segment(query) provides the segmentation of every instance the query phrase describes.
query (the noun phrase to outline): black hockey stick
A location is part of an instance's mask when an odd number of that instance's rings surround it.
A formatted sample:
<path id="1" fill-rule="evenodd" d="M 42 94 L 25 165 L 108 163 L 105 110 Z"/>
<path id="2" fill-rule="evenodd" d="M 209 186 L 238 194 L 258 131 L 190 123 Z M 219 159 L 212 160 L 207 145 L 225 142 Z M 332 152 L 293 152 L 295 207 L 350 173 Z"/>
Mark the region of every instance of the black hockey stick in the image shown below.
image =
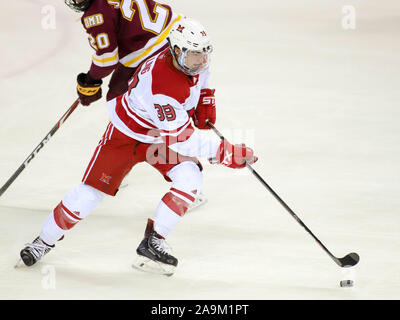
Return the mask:
<path id="1" fill-rule="evenodd" d="M 359 262 L 360 258 L 358 254 L 353 252 L 348 254 L 342 258 L 338 258 L 333 255 L 323 244 L 311 231 L 294 212 L 278 195 L 265 181 L 254 169 L 250 164 L 246 163 L 246 166 L 253 174 L 270 192 L 275 198 L 291 215 L 295 219 L 314 239 L 325 252 L 335 261 L 338 266 L 343 267 L 351 267 L 355 265 Z M 213 130 L 221 139 L 221 140 L 225 140 L 224 136 L 219 132 L 211 122 L 207 121 L 207 123 Z"/>
<path id="2" fill-rule="evenodd" d="M 0 197 L 16 179 L 20 174 L 27 166 L 36 155 L 50 139 L 60 127 L 67 119 L 77 107 L 79 104 L 79 99 L 77 99 L 60 119 L 54 126 L 50 131 L 33 151 L 8 180 L 0 189 Z"/>

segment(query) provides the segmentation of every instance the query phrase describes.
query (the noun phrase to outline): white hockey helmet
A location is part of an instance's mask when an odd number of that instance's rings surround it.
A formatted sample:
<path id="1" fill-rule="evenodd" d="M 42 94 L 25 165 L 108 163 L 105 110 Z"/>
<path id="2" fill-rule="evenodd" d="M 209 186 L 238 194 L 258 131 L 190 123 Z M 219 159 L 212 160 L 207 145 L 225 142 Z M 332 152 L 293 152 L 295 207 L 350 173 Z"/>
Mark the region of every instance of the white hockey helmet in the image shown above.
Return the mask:
<path id="1" fill-rule="evenodd" d="M 193 76 L 202 72 L 209 67 L 210 55 L 213 49 L 210 39 L 207 34 L 204 27 L 198 22 L 188 18 L 184 18 L 173 25 L 167 38 L 170 48 L 172 54 L 175 58 L 181 70 L 188 75 Z M 180 48 L 180 54 L 178 57 L 175 52 L 175 47 Z"/>

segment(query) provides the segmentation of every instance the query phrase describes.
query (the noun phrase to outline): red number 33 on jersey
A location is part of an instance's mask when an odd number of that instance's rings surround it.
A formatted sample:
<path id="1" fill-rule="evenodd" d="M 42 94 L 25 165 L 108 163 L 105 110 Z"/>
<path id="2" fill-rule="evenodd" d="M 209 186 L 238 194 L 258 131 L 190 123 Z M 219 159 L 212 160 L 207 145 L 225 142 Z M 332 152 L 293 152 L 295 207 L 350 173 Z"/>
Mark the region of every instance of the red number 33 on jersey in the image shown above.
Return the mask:
<path id="1" fill-rule="evenodd" d="M 159 120 L 162 121 L 166 120 L 168 121 L 172 121 L 176 119 L 176 114 L 173 107 L 170 105 L 165 105 L 163 106 L 156 104 L 154 106 L 157 111 Z"/>

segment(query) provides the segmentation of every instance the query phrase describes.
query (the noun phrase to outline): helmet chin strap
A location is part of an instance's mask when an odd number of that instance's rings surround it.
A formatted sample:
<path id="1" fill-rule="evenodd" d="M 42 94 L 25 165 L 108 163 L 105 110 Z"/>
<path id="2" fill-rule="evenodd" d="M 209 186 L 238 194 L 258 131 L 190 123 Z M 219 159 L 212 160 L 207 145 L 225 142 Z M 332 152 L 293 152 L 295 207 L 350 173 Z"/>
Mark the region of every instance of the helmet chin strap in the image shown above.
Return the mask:
<path id="1" fill-rule="evenodd" d="M 189 68 L 185 66 L 184 62 L 186 55 L 187 50 L 181 50 L 181 53 L 178 59 L 176 59 L 179 67 L 182 72 L 189 76 L 193 76 L 193 74 L 191 73 Z M 176 55 L 175 56 L 176 58 Z"/>
<path id="2" fill-rule="evenodd" d="M 172 46 L 169 38 L 167 38 L 167 40 L 169 44 L 170 51 L 172 54 L 172 55 L 176 61 L 177 64 L 180 70 L 186 74 L 187 74 L 184 65 L 184 61 L 186 54 L 186 50 L 184 50 L 180 49 L 180 54 L 179 58 L 178 58 L 174 47 Z"/>
<path id="3" fill-rule="evenodd" d="M 181 53 L 179 58 L 178 63 L 181 67 L 182 68 L 184 69 L 185 68 L 184 63 L 184 62 L 186 55 L 186 50 L 181 50 Z"/>
<path id="4" fill-rule="evenodd" d="M 197 74 L 198 74 L 197 69 L 195 70 L 191 70 L 189 67 L 185 66 L 184 61 L 187 54 L 187 50 L 186 49 L 182 49 L 179 58 L 177 56 L 173 50 L 171 48 L 171 50 L 173 53 L 173 55 L 179 67 L 182 72 L 189 76 L 193 76 Z"/>

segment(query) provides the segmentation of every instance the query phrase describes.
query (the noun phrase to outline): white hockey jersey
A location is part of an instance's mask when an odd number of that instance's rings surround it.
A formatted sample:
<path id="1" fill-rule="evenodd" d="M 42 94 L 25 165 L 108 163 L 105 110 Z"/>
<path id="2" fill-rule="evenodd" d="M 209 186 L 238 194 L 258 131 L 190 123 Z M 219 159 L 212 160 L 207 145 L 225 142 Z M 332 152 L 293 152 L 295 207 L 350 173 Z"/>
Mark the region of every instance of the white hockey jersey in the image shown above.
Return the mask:
<path id="1" fill-rule="evenodd" d="M 208 88 L 209 70 L 191 78 L 172 65 L 172 57 L 168 49 L 144 62 L 131 80 L 129 90 L 123 95 L 109 101 L 108 105 L 110 120 L 116 128 L 126 135 L 138 141 L 150 144 L 164 143 L 174 151 L 186 156 L 211 158 L 215 157 L 220 141 L 201 134 L 193 128 L 190 116 L 194 111 L 198 103 L 201 89 Z"/>

